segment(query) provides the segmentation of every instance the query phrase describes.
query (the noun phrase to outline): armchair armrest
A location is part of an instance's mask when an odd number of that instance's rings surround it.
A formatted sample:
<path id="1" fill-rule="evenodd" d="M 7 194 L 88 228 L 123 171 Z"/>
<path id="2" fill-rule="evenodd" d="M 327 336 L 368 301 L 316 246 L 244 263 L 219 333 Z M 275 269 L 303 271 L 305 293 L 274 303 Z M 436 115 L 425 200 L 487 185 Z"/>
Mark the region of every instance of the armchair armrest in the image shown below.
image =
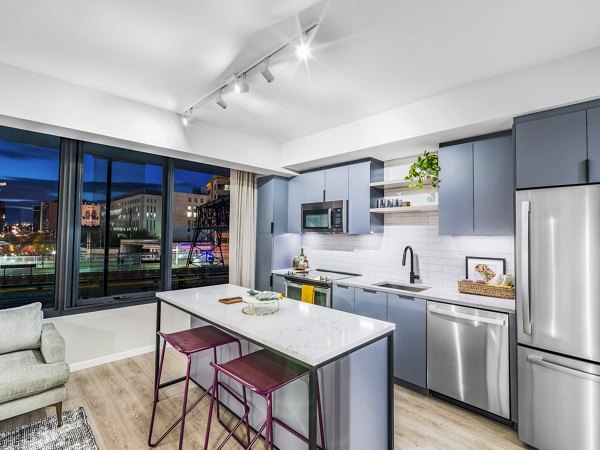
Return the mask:
<path id="1" fill-rule="evenodd" d="M 65 361 L 65 341 L 52 323 L 46 323 L 42 325 L 41 346 L 41 352 L 47 364 L 57 363 Z"/>

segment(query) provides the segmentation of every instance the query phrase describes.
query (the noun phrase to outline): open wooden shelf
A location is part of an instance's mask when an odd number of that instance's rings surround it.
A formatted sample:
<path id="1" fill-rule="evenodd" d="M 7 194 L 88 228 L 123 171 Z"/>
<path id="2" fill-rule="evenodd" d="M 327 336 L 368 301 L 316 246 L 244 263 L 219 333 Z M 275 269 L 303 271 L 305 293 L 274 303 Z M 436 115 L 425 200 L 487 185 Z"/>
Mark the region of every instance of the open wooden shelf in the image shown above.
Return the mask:
<path id="1" fill-rule="evenodd" d="M 401 207 L 379 208 L 371 208 L 370 211 L 372 213 L 381 213 L 386 214 L 399 213 L 422 212 L 427 212 L 438 211 L 438 207 L 437 203 L 432 205 L 418 205 L 406 207 Z"/>
<path id="2" fill-rule="evenodd" d="M 370 183 L 370 187 L 378 189 L 386 189 L 403 188 L 408 187 L 409 182 L 402 179 L 396 180 L 390 180 L 375 182 Z M 431 185 L 431 180 L 425 180 L 424 185 Z M 416 189 L 418 188 L 413 188 Z"/>

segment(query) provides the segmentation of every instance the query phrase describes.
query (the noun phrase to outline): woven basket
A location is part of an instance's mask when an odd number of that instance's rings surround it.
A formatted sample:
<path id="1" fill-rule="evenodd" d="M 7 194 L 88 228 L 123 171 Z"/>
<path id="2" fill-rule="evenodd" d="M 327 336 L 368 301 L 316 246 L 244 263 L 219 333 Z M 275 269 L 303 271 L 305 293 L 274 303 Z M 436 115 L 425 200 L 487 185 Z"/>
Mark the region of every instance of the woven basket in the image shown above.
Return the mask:
<path id="1" fill-rule="evenodd" d="M 515 299 L 515 290 L 513 287 L 488 285 L 483 283 L 479 283 L 466 280 L 458 281 L 458 288 L 459 292 L 464 293 L 494 297 L 506 299 Z"/>

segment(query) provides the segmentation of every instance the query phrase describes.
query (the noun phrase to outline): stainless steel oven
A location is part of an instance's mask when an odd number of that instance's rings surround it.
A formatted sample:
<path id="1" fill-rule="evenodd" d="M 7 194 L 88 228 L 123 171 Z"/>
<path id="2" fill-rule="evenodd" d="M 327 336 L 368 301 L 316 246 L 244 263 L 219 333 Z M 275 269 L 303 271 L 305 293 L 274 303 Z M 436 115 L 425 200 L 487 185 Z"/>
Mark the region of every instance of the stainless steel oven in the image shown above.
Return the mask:
<path id="1" fill-rule="evenodd" d="M 301 207 L 301 232 L 341 233 L 347 232 L 347 201 L 342 200 L 340 201 L 335 201 L 312 203 L 304 203 Z"/>
<path id="2" fill-rule="evenodd" d="M 285 289 L 285 297 L 300 301 L 302 298 L 302 289 L 303 285 L 311 285 L 314 289 L 314 304 L 325 307 L 331 307 L 331 286 L 322 286 L 311 283 L 303 283 L 287 280 L 284 281 Z"/>

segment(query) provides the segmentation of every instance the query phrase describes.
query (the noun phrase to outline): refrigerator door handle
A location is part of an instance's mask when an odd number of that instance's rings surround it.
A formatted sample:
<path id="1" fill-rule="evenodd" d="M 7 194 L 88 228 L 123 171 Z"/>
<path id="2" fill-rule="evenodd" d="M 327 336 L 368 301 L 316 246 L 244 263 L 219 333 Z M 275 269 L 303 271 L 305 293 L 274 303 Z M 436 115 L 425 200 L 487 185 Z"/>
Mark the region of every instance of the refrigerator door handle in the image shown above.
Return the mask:
<path id="1" fill-rule="evenodd" d="M 551 370 L 557 371 L 593 382 L 600 383 L 600 375 L 596 375 L 573 368 L 560 364 L 551 362 L 544 360 L 541 356 L 531 355 L 527 355 L 527 361 L 533 364 L 550 369 Z"/>
<path id="2" fill-rule="evenodd" d="M 529 239 L 530 229 L 529 225 L 530 215 L 530 201 L 523 201 L 521 204 L 521 241 L 520 264 L 520 272 L 519 276 L 521 288 L 519 292 L 521 299 L 521 303 L 523 318 L 523 334 L 532 335 L 532 328 L 530 302 L 529 269 Z"/>
<path id="3" fill-rule="evenodd" d="M 450 310 L 441 309 L 433 305 L 428 308 L 431 313 L 432 313 L 463 319 L 479 323 L 484 323 L 501 326 L 503 327 L 506 326 L 506 320 L 501 319 L 497 319 L 467 314 Z"/>

